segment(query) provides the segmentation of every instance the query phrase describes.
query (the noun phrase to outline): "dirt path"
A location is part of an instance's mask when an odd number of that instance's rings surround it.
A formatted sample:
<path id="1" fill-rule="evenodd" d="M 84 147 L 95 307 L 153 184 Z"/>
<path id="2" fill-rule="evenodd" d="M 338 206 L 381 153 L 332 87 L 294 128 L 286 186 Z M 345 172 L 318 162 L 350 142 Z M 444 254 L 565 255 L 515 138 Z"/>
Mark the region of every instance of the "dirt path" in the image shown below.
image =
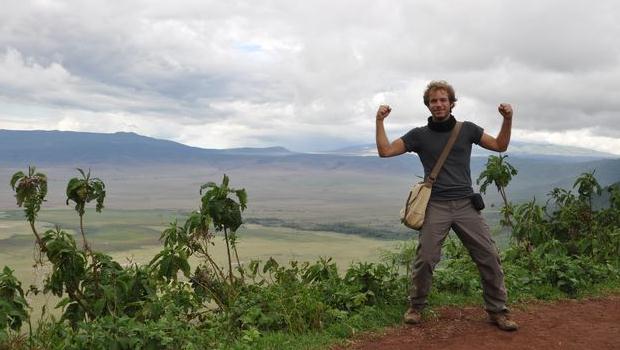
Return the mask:
<path id="1" fill-rule="evenodd" d="M 533 349 L 540 350 L 567 349 L 620 350 L 620 295 L 601 299 L 573 301 L 563 301 L 550 304 L 531 304 L 519 309 L 513 309 L 512 316 L 520 325 L 520 330 L 510 333 L 502 332 L 486 321 L 486 313 L 479 308 L 446 308 L 437 311 L 437 316 L 418 326 L 402 326 L 388 330 L 378 335 L 365 335 L 353 340 L 347 346 L 334 349 L 360 350 L 378 349 L 385 350 L 408 349 L 498 349 Z"/>

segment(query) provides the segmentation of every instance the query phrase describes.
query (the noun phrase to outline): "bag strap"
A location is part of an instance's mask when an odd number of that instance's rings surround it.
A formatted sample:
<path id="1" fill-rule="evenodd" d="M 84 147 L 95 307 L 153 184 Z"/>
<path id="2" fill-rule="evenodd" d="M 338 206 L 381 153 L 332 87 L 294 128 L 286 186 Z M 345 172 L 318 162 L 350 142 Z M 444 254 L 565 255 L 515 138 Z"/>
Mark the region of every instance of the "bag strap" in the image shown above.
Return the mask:
<path id="1" fill-rule="evenodd" d="M 451 135 L 440 156 L 437 162 L 434 166 L 430 175 L 429 176 L 428 180 L 432 185 L 436 180 L 437 176 L 449 154 L 460 132 L 463 122 L 456 122 L 456 124 L 452 131 Z"/>

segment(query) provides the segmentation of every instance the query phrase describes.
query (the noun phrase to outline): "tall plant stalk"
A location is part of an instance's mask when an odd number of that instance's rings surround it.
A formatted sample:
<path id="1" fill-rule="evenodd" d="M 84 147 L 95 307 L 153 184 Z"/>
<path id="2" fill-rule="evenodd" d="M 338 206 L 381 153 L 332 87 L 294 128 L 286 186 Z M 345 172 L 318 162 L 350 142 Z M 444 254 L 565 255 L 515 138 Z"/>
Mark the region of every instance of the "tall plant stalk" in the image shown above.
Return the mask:
<path id="1" fill-rule="evenodd" d="M 83 242 L 83 246 L 84 250 L 88 252 L 90 254 L 92 254 L 92 252 L 89 246 L 85 235 L 83 221 L 83 215 L 79 215 L 80 223 L 80 231 L 82 236 Z"/>
<path id="2" fill-rule="evenodd" d="M 227 229 L 228 228 L 224 227 L 224 231 L 225 237 L 226 247 L 229 269 L 229 278 L 231 285 L 233 282 L 233 276 L 232 263 L 230 251 L 230 247 L 228 234 Z"/>
<path id="3" fill-rule="evenodd" d="M 243 282 L 245 282 L 245 277 L 244 270 L 245 269 L 241 268 L 241 265 L 237 249 L 236 245 L 236 241 L 232 241 L 231 243 L 235 256 L 237 263 L 237 267 L 238 265 L 242 281 Z"/>

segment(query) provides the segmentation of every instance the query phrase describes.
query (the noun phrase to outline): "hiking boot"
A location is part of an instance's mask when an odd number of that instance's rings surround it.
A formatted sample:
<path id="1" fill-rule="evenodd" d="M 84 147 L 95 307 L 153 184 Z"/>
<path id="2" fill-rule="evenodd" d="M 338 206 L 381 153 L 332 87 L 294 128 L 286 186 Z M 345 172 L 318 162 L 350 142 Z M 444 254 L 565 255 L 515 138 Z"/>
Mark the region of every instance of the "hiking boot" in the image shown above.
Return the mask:
<path id="1" fill-rule="evenodd" d="M 421 321 L 421 314 L 419 310 L 415 308 L 411 307 L 410 306 L 404 315 L 404 319 L 403 319 L 406 324 L 419 324 Z"/>
<path id="2" fill-rule="evenodd" d="M 500 329 L 504 331 L 514 331 L 518 329 L 518 325 L 515 321 L 511 320 L 506 312 L 502 312 L 496 313 L 489 312 L 489 321 L 494 324 Z"/>

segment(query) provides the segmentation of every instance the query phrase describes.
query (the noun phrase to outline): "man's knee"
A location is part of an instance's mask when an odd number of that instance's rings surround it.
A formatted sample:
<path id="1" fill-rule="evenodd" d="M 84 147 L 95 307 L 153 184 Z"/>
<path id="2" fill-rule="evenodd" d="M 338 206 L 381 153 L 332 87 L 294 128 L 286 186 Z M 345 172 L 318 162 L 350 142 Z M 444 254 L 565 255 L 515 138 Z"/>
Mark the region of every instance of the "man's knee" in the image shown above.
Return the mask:
<path id="1" fill-rule="evenodd" d="M 416 271 L 426 269 L 432 272 L 440 260 L 441 254 L 440 252 L 425 252 L 423 250 L 419 251 L 415 260 L 414 268 Z"/>

